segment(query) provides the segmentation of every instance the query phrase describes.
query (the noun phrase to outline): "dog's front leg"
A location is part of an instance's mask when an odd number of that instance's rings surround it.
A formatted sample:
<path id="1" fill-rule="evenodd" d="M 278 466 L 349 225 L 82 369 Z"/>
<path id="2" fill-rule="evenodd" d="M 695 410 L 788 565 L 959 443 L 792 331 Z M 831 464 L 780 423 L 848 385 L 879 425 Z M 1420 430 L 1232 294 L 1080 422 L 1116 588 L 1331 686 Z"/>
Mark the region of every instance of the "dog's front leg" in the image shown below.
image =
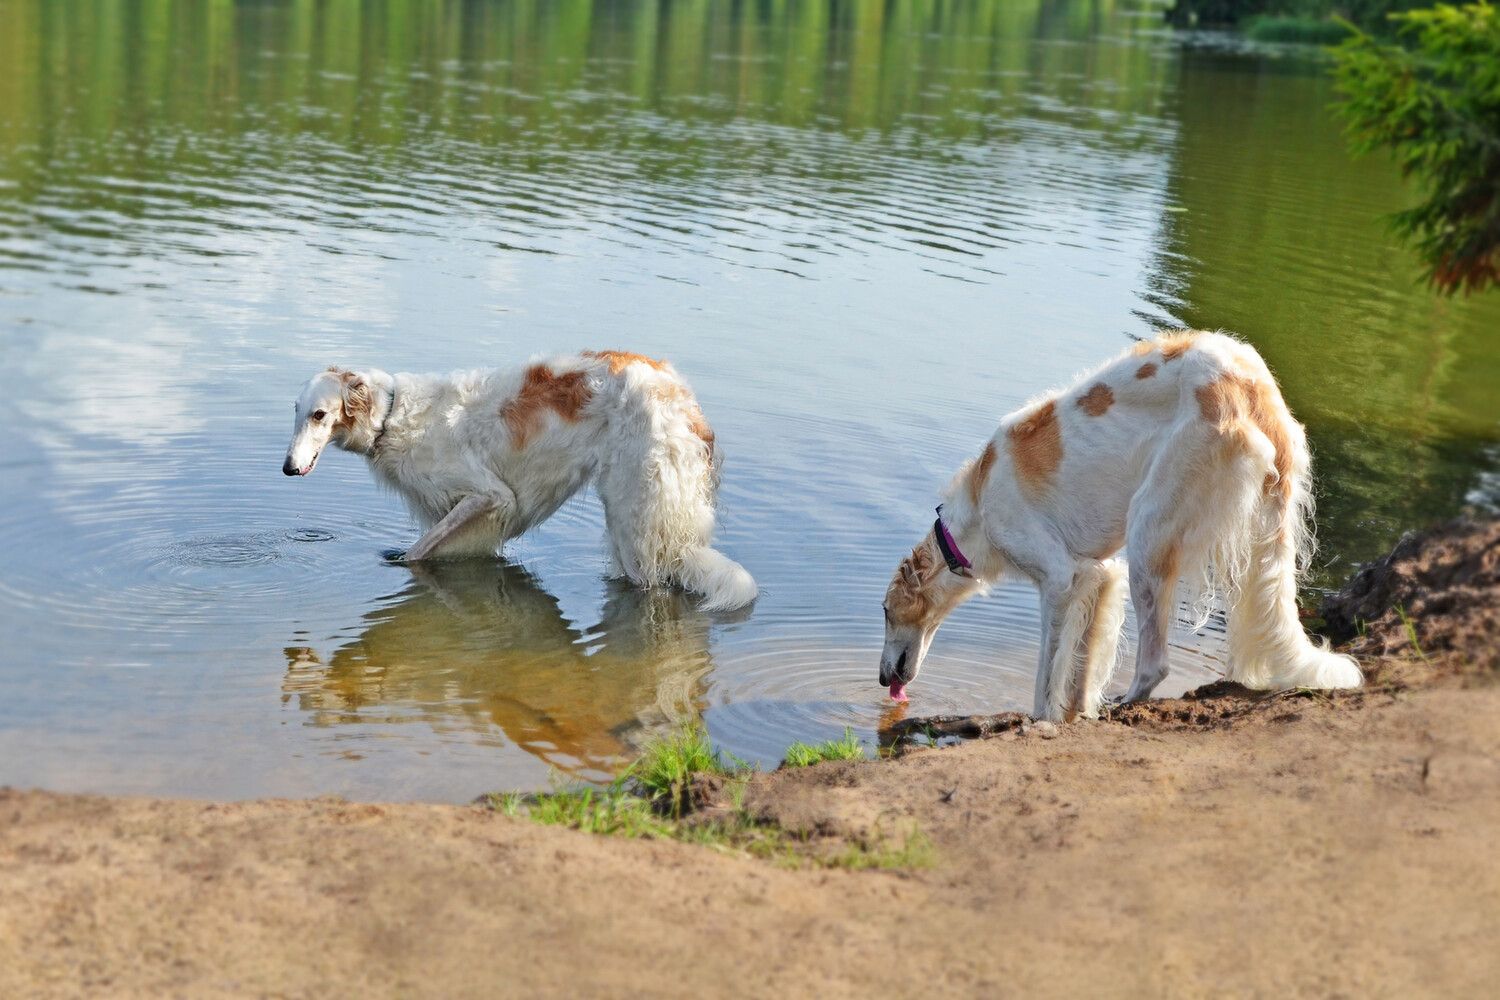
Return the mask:
<path id="1" fill-rule="evenodd" d="M 1055 586 L 1050 591 L 1044 581 L 1039 584 L 1041 604 L 1041 630 L 1038 669 L 1035 683 L 1033 717 L 1037 719 L 1052 719 L 1056 717 L 1052 709 L 1054 686 L 1062 680 L 1054 677 L 1059 645 L 1066 615 L 1069 593 L 1067 588 Z"/>
<path id="2" fill-rule="evenodd" d="M 429 530 L 405 553 L 404 562 L 416 562 L 431 558 L 442 550 L 443 546 L 473 527 L 480 519 L 498 516 L 502 518 L 508 516 L 514 505 L 514 496 L 507 490 L 505 494 L 495 493 L 475 494 L 465 497 L 454 508 Z"/>
<path id="3" fill-rule="evenodd" d="M 1124 566 L 1117 561 L 1078 560 L 1066 585 L 1060 575 L 1041 581 L 1043 637 L 1034 710 L 1038 718 L 1072 721 L 1076 716 L 1095 717 L 1104 688 L 1112 673 L 1123 616 Z"/>

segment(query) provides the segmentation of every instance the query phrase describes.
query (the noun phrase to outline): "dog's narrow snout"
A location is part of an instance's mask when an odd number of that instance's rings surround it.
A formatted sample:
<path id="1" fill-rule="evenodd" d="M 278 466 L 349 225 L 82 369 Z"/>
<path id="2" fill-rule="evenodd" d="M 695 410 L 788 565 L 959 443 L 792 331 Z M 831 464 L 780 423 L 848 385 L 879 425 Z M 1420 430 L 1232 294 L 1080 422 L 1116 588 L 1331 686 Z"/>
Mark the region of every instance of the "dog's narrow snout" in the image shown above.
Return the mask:
<path id="1" fill-rule="evenodd" d="M 297 475 L 299 471 L 297 467 L 293 462 L 292 458 L 289 456 L 285 458 L 282 469 L 285 476 L 293 476 Z"/>

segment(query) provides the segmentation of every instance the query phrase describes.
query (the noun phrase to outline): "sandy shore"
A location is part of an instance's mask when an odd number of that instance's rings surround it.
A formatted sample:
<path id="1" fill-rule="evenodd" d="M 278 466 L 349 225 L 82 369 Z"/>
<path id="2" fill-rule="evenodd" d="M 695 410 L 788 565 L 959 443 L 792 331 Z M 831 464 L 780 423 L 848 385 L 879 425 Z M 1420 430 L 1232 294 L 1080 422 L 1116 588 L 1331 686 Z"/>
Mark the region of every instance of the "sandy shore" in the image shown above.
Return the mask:
<path id="1" fill-rule="evenodd" d="M 1254 697 L 1230 691 L 1132 709 L 1114 720 L 1064 726 L 1050 739 L 1033 730 L 866 763 L 828 764 L 756 778 L 749 805 L 784 826 L 838 839 L 918 825 L 933 842 L 933 867 L 907 872 L 794 869 L 686 844 L 594 837 L 470 807 L 283 801 L 217 803 L 0 792 L 0 996 L 190 996 L 759 995 L 1024 994 L 1481 995 L 1500 977 L 1500 873 L 1494 835 L 1500 824 L 1500 693 L 1490 673 L 1391 653 L 1370 690 L 1350 695 Z"/>
<path id="2" fill-rule="evenodd" d="M 1494 833 L 1500 826 L 1500 690 L 1456 685 L 1336 701 L 1282 700 L 1212 732 L 1099 723 L 1066 727 L 1056 739 L 1011 735 L 880 763 L 827 765 L 767 777 L 757 803 L 786 823 L 837 834 L 916 821 L 935 843 L 937 866 L 909 874 L 785 869 L 682 844 L 604 839 L 462 807 L 273 801 L 227 804 L 0 792 L 0 995 L 458 995 L 541 993 L 700 995 L 705 991 L 847 995 L 919 990 L 1127 993 L 1480 994 L 1500 973 L 1492 932 L 1500 907 Z"/>

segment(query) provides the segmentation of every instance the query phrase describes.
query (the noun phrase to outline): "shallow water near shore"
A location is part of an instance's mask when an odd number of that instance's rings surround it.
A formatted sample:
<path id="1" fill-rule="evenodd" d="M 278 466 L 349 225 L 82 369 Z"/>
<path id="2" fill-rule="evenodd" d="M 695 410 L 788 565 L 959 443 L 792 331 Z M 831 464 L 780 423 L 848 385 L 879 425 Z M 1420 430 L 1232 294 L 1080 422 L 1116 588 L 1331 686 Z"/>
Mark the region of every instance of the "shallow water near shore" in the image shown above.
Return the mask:
<path id="1" fill-rule="evenodd" d="M 8 375 L 0 447 L 0 530 L 11 551 L 0 585 L 0 784 L 193 796 L 311 795 L 462 801 L 489 789 L 544 787 L 554 773 L 603 780 L 654 730 L 700 715 L 721 747 L 771 765 L 789 742 L 874 730 L 894 709 L 876 685 L 881 593 L 897 560 L 928 528 L 937 491 L 1008 410 L 1162 326 L 1218 327 L 1242 333 L 1264 353 L 1312 438 L 1321 494 L 1319 584 L 1333 583 L 1409 528 L 1495 498 L 1500 475 L 1500 298 L 1436 299 L 1379 219 L 1410 199 L 1387 162 L 1349 160 L 1327 106 L 1335 96 L 1314 55 L 1294 50 L 1236 50 L 1172 36 L 1152 6 L 1079 2 L 760 6 L 583 2 L 353 5 L 0 3 L 0 361 Z M 423 372 L 503 364 L 591 346 L 670 357 L 696 389 L 725 453 L 721 547 L 755 573 L 764 595 L 747 613 L 707 616 L 686 597 L 607 582 L 598 499 L 582 496 L 495 562 L 401 569 L 379 559 L 416 533 L 395 498 L 378 492 L 357 457 L 330 453 L 305 482 L 280 475 L 296 388 L 327 363 Z M 1036 648 L 1035 594 L 1010 582 L 952 617 L 911 693 L 913 714 L 1027 708 Z M 1219 642 L 1178 631 L 1169 694 L 1214 678 Z"/>

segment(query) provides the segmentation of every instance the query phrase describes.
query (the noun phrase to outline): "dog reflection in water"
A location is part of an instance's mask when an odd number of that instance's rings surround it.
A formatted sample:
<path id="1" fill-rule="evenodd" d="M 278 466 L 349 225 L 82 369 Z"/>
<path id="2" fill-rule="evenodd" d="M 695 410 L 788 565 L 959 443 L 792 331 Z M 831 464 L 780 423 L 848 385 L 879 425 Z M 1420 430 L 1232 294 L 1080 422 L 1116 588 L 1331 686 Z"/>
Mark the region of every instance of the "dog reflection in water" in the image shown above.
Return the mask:
<path id="1" fill-rule="evenodd" d="M 695 716 L 701 707 L 701 682 L 710 667 L 709 634 L 712 625 L 735 617 L 696 610 L 692 596 L 664 588 L 642 589 L 621 581 L 609 582 L 603 620 L 590 629 L 579 629 L 564 617 L 558 602 L 524 568 L 502 562 L 472 560 L 412 566 L 413 582 L 394 603 L 367 613 L 362 633 L 324 659 L 310 647 L 288 647 L 284 696 L 324 725 L 422 721 L 439 730 L 468 729 L 493 742 L 496 728 L 511 741 L 561 771 L 590 779 L 612 773 L 643 733 Z"/>

